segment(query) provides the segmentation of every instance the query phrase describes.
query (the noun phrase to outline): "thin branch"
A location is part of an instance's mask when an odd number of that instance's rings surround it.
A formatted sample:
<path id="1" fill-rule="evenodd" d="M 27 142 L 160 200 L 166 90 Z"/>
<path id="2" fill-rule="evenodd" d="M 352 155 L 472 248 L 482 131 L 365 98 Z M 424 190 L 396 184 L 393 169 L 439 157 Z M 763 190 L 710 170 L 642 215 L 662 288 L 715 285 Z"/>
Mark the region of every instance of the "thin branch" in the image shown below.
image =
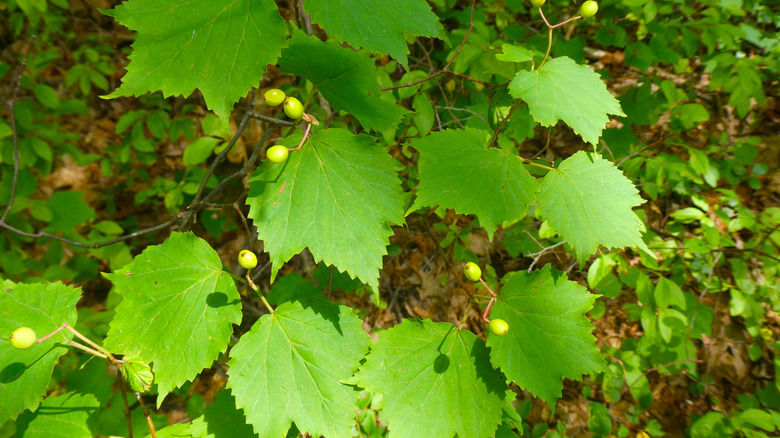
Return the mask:
<path id="1" fill-rule="evenodd" d="M 4 223 L 13 206 L 18 182 L 19 168 L 19 159 L 18 136 L 16 126 L 16 121 L 14 111 L 14 106 L 20 85 L 22 75 L 26 67 L 27 61 L 31 50 L 32 44 L 36 37 L 33 34 L 28 43 L 24 58 L 18 68 L 13 78 L 10 86 L 6 105 L 8 106 L 11 125 L 13 144 L 14 172 L 9 202 L 3 214 L 0 218 L 0 223 Z"/>
<path id="2" fill-rule="evenodd" d="M 465 36 L 453 57 L 449 61 L 442 69 L 432 74 L 425 78 L 415 81 L 403 84 L 382 88 L 381 91 L 386 91 L 418 85 L 439 76 L 440 75 L 446 73 L 450 73 L 449 67 L 460 54 L 474 26 L 474 12 L 476 0 L 473 0 L 471 5 L 470 24 Z"/>
<path id="3" fill-rule="evenodd" d="M 45 232 L 32 233 L 28 233 L 18 229 L 4 222 L 0 222 L 0 227 L 19 235 L 35 239 L 42 238 L 49 238 L 60 241 L 72 246 L 91 249 L 99 248 L 138 237 L 147 234 L 168 228 L 181 221 L 184 213 L 179 213 L 171 219 L 161 224 L 125 235 L 118 238 L 91 244 L 87 244 L 75 241 L 56 235 Z"/>

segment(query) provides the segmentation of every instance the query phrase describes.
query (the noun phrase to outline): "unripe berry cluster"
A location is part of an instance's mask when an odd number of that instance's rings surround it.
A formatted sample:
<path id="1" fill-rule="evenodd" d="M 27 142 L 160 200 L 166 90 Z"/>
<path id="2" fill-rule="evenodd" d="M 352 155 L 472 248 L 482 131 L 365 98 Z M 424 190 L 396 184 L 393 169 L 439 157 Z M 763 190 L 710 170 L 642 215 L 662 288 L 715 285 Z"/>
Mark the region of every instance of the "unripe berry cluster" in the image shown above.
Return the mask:
<path id="1" fill-rule="evenodd" d="M 277 106 L 281 104 L 284 104 L 283 108 L 286 115 L 291 118 L 297 120 L 302 118 L 304 112 L 302 103 L 296 97 L 287 96 L 283 90 L 279 89 L 269 89 L 264 94 L 264 101 L 270 106 Z"/>
<path id="2" fill-rule="evenodd" d="M 270 106 L 277 106 L 283 103 L 283 109 L 286 115 L 292 119 L 298 120 L 304 117 L 304 108 L 302 103 L 296 97 L 288 96 L 281 89 L 269 89 L 264 94 L 264 100 Z M 269 148 L 266 152 L 266 156 L 268 160 L 274 163 L 281 163 L 287 160 L 289 153 L 289 149 L 281 145 L 276 145 Z M 306 121 L 310 121 L 307 117 Z"/>

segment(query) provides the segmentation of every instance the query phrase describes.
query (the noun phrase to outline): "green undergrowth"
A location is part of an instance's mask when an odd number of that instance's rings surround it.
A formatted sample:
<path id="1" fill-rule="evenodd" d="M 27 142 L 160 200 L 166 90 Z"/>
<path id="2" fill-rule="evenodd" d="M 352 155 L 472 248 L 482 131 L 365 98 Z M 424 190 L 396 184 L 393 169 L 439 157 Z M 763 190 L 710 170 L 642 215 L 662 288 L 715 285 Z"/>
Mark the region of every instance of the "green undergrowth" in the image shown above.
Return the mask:
<path id="1" fill-rule="evenodd" d="M 14 0 L 2 5 L 0 71 L 7 98 L 0 127 L 0 436 L 387 437 L 646 437 L 775 436 L 780 429 L 778 249 L 780 242 L 776 143 L 780 12 L 775 1 L 605 0 L 583 6 L 560 0 L 340 2 L 130 0 L 114 4 Z"/>

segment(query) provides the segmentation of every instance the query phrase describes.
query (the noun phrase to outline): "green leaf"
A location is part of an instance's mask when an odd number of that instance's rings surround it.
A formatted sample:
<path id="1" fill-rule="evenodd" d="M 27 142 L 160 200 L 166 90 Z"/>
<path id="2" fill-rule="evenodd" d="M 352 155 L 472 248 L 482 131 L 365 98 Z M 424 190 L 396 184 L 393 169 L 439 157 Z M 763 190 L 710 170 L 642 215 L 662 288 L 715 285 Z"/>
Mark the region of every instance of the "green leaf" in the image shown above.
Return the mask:
<path id="1" fill-rule="evenodd" d="M 506 62 L 528 62 L 533 61 L 534 52 L 533 51 L 521 46 L 517 46 L 510 44 L 504 44 L 502 47 L 502 52 L 495 55 L 496 59 Z"/>
<path id="2" fill-rule="evenodd" d="M 383 395 L 382 419 L 387 421 L 391 436 L 404 437 L 448 438 L 455 436 L 476 438 L 492 436 L 502 419 L 502 407 L 513 410 L 510 404 L 513 393 L 507 389 L 506 383 L 501 376 L 490 364 L 485 343 L 471 332 L 457 329 L 451 324 L 420 320 L 405 319 L 402 323 L 384 332 L 358 372 L 349 382 Z"/>
<path id="3" fill-rule="evenodd" d="M 368 53 L 364 51 L 355 52 L 346 50 L 334 41 L 324 42 L 313 36 L 306 35 L 302 32 L 295 32 L 289 43 L 289 47 L 283 51 L 280 61 L 280 70 L 286 73 L 300 76 L 312 82 L 334 109 L 348 111 L 355 116 L 366 130 L 380 130 L 394 129 L 407 111 L 394 103 L 382 99 L 380 88 L 376 79 L 377 75 L 374 59 L 370 58 Z"/>
<path id="4" fill-rule="evenodd" d="M 5 280 L 0 286 L 0 356 L 0 424 L 15 418 L 25 409 L 35 410 L 46 392 L 54 367 L 58 362 L 60 357 L 69 351 L 67 344 L 72 335 L 70 331 L 62 330 L 52 337 L 25 350 L 12 349 L 9 338 L 11 333 L 18 328 L 25 326 L 34 330 L 38 338 L 43 337 L 57 329 L 65 322 L 74 327 L 77 318 L 76 305 L 81 296 L 81 289 L 67 286 L 61 283 L 18 284 Z"/>
<path id="5" fill-rule="evenodd" d="M 697 208 L 693 207 L 688 207 L 673 211 L 670 215 L 675 221 L 685 224 L 691 223 L 697 220 L 703 219 L 705 217 L 705 213 L 701 210 Z"/>
<path id="6" fill-rule="evenodd" d="M 419 132 L 423 136 L 427 135 L 431 130 L 436 119 L 434 107 L 429 97 L 424 94 L 415 94 L 413 101 L 413 108 L 415 112 L 414 119 Z"/>
<path id="7" fill-rule="evenodd" d="M 593 328 L 586 314 L 592 307 L 596 297 L 577 283 L 567 280 L 565 274 L 547 266 L 531 273 L 519 272 L 512 275 L 502 288 L 490 314 L 491 319 L 504 319 L 509 325 L 509 332 L 503 336 L 488 335 L 487 344 L 491 349 L 491 362 L 496 366 L 511 380 L 547 402 L 554 411 L 556 399 L 561 396 L 563 378 L 578 379 L 583 375 L 602 370 L 603 359 L 592 335 Z"/>
<path id="8" fill-rule="evenodd" d="M 234 0 L 227 2 L 207 0 L 130 0 L 105 13 L 138 34 L 121 87 L 106 97 L 137 96 L 160 89 L 164 96 L 179 95 L 189 96 L 196 88 L 200 90 L 207 104 L 222 120 L 226 125 L 234 103 L 260 82 L 268 64 L 275 64 L 285 44 L 286 26 L 272 0 Z"/>
<path id="9" fill-rule="evenodd" d="M 271 276 L 273 281 L 282 264 L 307 246 L 317 261 L 322 261 L 359 278 L 374 289 L 378 290 L 378 274 L 392 231 L 388 223 L 402 224 L 403 220 L 403 197 L 400 181 L 396 173 L 399 165 L 367 135 L 355 135 L 344 129 L 328 129 L 319 132 L 298 151 L 293 152 L 284 164 L 266 163 L 257 170 L 250 180 L 251 187 L 247 201 L 250 207 L 249 216 L 258 227 L 258 236 L 262 240 L 273 264 Z M 301 134 L 294 134 L 278 144 L 295 148 L 301 139 Z"/>
<path id="10" fill-rule="evenodd" d="M 247 422 L 243 412 L 236 407 L 235 400 L 229 390 L 223 390 L 215 395 L 215 400 L 203 411 L 203 415 L 195 419 L 190 424 L 177 424 L 169 426 L 157 431 L 158 438 L 172 437 L 223 438 L 258 438 L 251 426 Z"/>
<path id="11" fill-rule="evenodd" d="M 357 409 L 358 392 L 339 381 L 351 377 L 368 350 L 370 338 L 362 328 L 362 323 L 348 307 L 334 304 L 322 299 L 312 299 L 303 304 L 298 301 L 284 303 L 275 309 L 275 313 L 265 315 L 258 320 L 249 332 L 243 335 L 231 352 L 228 386 L 234 394 L 237 406 L 243 409 L 247 419 L 261 437 L 284 437 L 294 420 L 298 429 L 313 436 L 340 437 L 351 437 L 351 428 L 354 424 L 354 413 Z"/>
<path id="12" fill-rule="evenodd" d="M 757 427 L 770 432 L 774 432 L 776 429 L 776 415 L 775 417 L 770 413 L 765 410 L 757 409 L 748 409 L 736 415 L 736 419 L 742 423 L 752 426 Z"/>
<path id="13" fill-rule="evenodd" d="M 667 278 L 661 277 L 659 279 L 655 289 L 655 300 L 658 307 L 665 308 L 672 305 L 677 305 L 681 310 L 686 310 L 686 303 L 684 294 L 680 287 L 675 283 Z"/>
<path id="14" fill-rule="evenodd" d="M 546 62 L 540 69 L 533 71 L 520 71 L 510 83 L 509 90 L 513 97 L 522 99 L 529 105 L 530 113 L 536 121 L 545 126 L 553 126 L 559 119 L 566 123 L 587 142 L 595 145 L 609 120 L 608 114 L 625 116 L 618 101 L 608 92 L 604 83 L 596 73 L 588 67 L 577 63 L 568 57 L 559 57 Z"/>
<path id="15" fill-rule="evenodd" d="M 94 219 L 96 215 L 93 209 L 87 203 L 83 201 L 84 193 L 75 191 L 63 191 L 54 193 L 48 201 L 48 205 L 52 212 L 54 218 L 46 228 L 48 231 L 55 230 L 63 231 L 66 236 L 74 237 L 78 236 L 76 229 L 80 226 Z"/>
<path id="16" fill-rule="evenodd" d="M 328 33 L 351 45 L 389 54 L 408 70 L 408 51 L 406 35 L 445 38 L 444 30 L 430 6 L 425 0 L 399 0 L 395 1 L 375 0 L 306 0 L 306 11 L 310 13 L 313 21 L 321 26 Z"/>
<path id="17" fill-rule="evenodd" d="M 146 392 L 151 388 L 154 378 L 151 368 L 145 361 L 131 354 L 123 357 L 120 369 L 132 390 L 141 393 Z"/>
<path id="18" fill-rule="evenodd" d="M 17 431 L 23 431 L 23 437 L 57 437 L 80 438 L 90 438 L 97 436 L 98 426 L 98 418 L 97 414 L 100 404 L 93 394 L 79 394 L 70 392 L 57 396 L 48 398 L 43 401 L 37 411 L 33 413 L 25 413 L 16 423 Z"/>
<path id="19" fill-rule="evenodd" d="M 212 137 L 201 137 L 189 143 L 184 152 L 182 160 L 186 167 L 192 167 L 205 161 L 212 153 L 217 145 L 222 140 Z"/>
<path id="20" fill-rule="evenodd" d="M 643 223 L 631 209 L 644 202 L 633 185 L 612 162 L 606 160 L 597 155 L 580 151 L 562 162 L 558 168 L 549 172 L 544 178 L 540 186 L 537 200 L 540 213 L 574 249 L 578 260 L 582 263 L 601 245 L 610 248 L 618 248 L 628 246 L 639 248 L 654 258 L 654 256 L 642 239 Z"/>
<path id="21" fill-rule="evenodd" d="M 56 92 L 52 88 L 47 85 L 41 84 L 37 84 L 32 87 L 33 93 L 41 104 L 50 109 L 54 109 L 56 110 L 59 105 L 59 98 Z"/>
<path id="22" fill-rule="evenodd" d="M 117 293 L 124 298 L 117 308 L 104 347 L 113 353 L 133 355 L 152 365 L 158 386 L 158 406 L 172 389 L 195 377 L 203 368 L 208 367 L 227 346 L 232 332 L 232 324 L 238 324 L 241 319 L 240 297 L 230 274 L 223 271 L 219 256 L 206 242 L 190 233 L 173 233 L 164 243 L 146 248 L 132 263 L 114 273 L 103 275 L 113 282 Z"/>
<path id="23" fill-rule="evenodd" d="M 529 174 L 519 157 L 499 149 L 487 147 L 490 134 L 484 131 L 468 128 L 464 130 L 448 130 L 436 132 L 424 138 L 414 141 L 413 146 L 420 152 L 417 194 L 412 210 L 427 206 L 440 206 L 453 209 L 459 214 L 475 214 L 491 239 L 498 225 L 516 222 L 524 217 L 537 189 L 536 179 Z"/>

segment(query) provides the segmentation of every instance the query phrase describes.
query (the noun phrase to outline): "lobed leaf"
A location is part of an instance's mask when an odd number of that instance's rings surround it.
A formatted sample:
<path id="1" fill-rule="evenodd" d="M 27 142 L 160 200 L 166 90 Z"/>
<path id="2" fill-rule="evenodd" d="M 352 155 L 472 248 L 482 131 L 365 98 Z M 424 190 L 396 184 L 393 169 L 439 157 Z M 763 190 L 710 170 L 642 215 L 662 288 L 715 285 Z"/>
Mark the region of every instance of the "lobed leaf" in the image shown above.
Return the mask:
<path id="1" fill-rule="evenodd" d="M 468 128 L 464 130 L 450 130 L 440 131 L 415 141 L 412 145 L 420 152 L 417 194 L 414 204 L 410 210 L 439 205 L 445 208 L 451 208 L 461 214 L 475 214 L 491 239 L 498 225 L 517 222 L 525 215 L 537 189 L 536 179 L 529 174 L 519 157 L 498 149 L 487 147 L 491 133 Z"/>
<path id="2" fill-rule="evenodd" d="M 226 125 L 235 102 L 261 81 L 268 64 L 275 64 L 285 43 L 287 28 L 273 0 L 238 0 L 224 1 L 202 0 L 128 0 L 106 13 L 128 28 L 138 33 L 121 87 L 106 97 L 136 96 L 161 89 L 164 96 L 177 95 L 189 96 L 196 88 L 200 90 L 209 108 L 215 112 Z"/>
<path id="3" fill-rule="evenodd" d="M 299 301 L 287 302 L 277 307 L 274 313 L 262 316 L 248 333 L 244 334 L 230 353 L 228 385 L 235 397 L 236 405 L 244 410 L 247 420 L 261 437 L 284 437 L 294 420 L 299 431 L 315 436 L 322 435 L 331 438 L 350 437 L 357 405 L 358 393 L 340 381 L 351 377 L 368 350 L 369 336 L 362 328 L 362 321 L 347 307 L 312 298 L 303 303 Z"/>
<path id="4" fill-rule="evenodd" d="M 408 62 L 407 55 L 409 51 L 406 39 L 406 35 L 444 38 L 444 30 L 437 17 L 432 11 L 430 5 L 424 0 L 398 0 L 391 2 L 380 0 L 306 0 L 306 11 L 310 13 L 313 21 L 321 26 L 328 33 L 351 45 L 389 54 L 408 70 Z"/>
<path id="5" fill-rule="evenodd" d="M 471 332 L 457 329 L 451 324 L 407 319 L 383 333 L 357 374 L 347 382 L 383 394 L 384 407 L 382 417 L 388 424 L 390 438 L 403 437 L 450 438 L 454 436 L 479 438 L 492 436 L 502 421 L 502 409 L 514 410 L 510 403 L 513 396 L 500 374 L 490 364 L 485 343 Z"/>
<path id="6" fill-rule="evenodd" d="M 642 240 L 643 222 L 631 209 L 644 203 L 633 183 L 611 162 L 598 155 L 580 151 L 562 162 L 558 168 L 549 172 L 540 185 L 537 199 L 539 212 L 574 249 L 578 260 L 582 263 L 602 245 L 608 248 L 635 247 L 654 257 L 653 253 Z"/>
<path id="7" fill-rule="evenodd" d="M 11 333 L 18 328 L 25 326 L 34 330 L 38 338 L 43 337 L 57 329 L 65 322 L 73 326 L 77 320 L 76 304 L 82 295 L 80 289 L 57 283 L 16 284 L 5 279 L 0 286 L 0 367 L 0 424 L 15 418 L 25 409 L 35 410 L 46 393 L 54 368 L 60 357 L 69 351 L 68 342 L 72 337 L 72 332 L 64 330 L 42 342 L 34 344 L 26 350 L 17 350 L 11 346 L 9 338 Z"/>
<path id="8" fill-rule="evenodd" d="M 333 41 L 324 42 L 313 36 L 306 35 L 302 32 L 295 32 L 289 42 L 288 48 L 283 50 L 279 65 L 281 71 L 302 77 L 312 82 L 327 100 L 335 109 L 347 111 L 356 117 L 364 129 L 381 131 L 395 128 L 403 116 L 407 111 L 394 103 L 381 98 L 382 93 L 376 79 L 377 75 L 375 61 L 364 51 L 355 52 L 345 49 Z"/>
<path id="9" fill-rule="evenodd" d="M 284 262 L 308 246 L 316 261 L 321 260 L 360 279 L 376 291 L 378 287 L 378 274 L 392 231 L 388 223 L 402 224 L 403 220 L 403 195 L 397 170 L 400 164 L 374 143 L 375 139 L 366 135 L 355 135 L 344 129 L 328 129 L 317 132 L 299 151 L 292 152 L 284 164 L 264 163 L 248 181 L 251 187 L 247 201 L 250 207 L 249 216 L 254 222 L 272 262 L 272 281 Z M 295 148 L 302 137 L 297 133 L 278 144 Z"/>
<path id="10" fill-rule="evenodd" d="M 123 297 L 110 326 L 104 347 L 113 353 L 133 355 L 152 365 L 158 388 L 158 406 L 170 391 L 196 376 L 203 369 L 209 366 L 227 346 L 232 332 L 232 324 L 238 324 L 241 319 L 240 297 L 230 274 L 223 271 L 220 258 L 208 243 L 192 234 L 174 232 L 162 244 L 148 247 L 126 267 L 114 273 L 104 274 L 114 284 L 117 293 Z"/>
<path id="11" fill-rule="evenodd" d="M 612 114 L 625 117 L 617 99 L 608 92 L 605 84 L 596 73 L 587 66 L 578 64 L 568 57 L 558 57 L 547 62 L 540 68 L 533 71 L 519 71 L 509 85 L 510 94 L 514 97 L 523 99 L 529 106 L 530 113 L 535 120 L 545 126 L 553 126 L 558 120 L 562 120 L 567 124 L 587 142 L 595 145 L 609 120 L 608 114 Z"/>
<path id="12" fill-rule="evenodd" d="M 567 280 L 564 273 L 552 269 L 547 265 L 539 271 L 514 273 L 503 286 L 490 314 L 490 319 L 504 319 L 509 325 L 509 331 L 503 336 L 488 335 L 487 344 L 491 349 L 491 362 L 503 372 L 507 378 L 547 402 L 553 410 L 562 390 L 564 377 L 578 380 L 582 375 L 600 371 L 603 365 L 603 360 L 592 333 L 593 327 L 585 314 L 591 309 L 596 297 L 575 282 Z"/>

